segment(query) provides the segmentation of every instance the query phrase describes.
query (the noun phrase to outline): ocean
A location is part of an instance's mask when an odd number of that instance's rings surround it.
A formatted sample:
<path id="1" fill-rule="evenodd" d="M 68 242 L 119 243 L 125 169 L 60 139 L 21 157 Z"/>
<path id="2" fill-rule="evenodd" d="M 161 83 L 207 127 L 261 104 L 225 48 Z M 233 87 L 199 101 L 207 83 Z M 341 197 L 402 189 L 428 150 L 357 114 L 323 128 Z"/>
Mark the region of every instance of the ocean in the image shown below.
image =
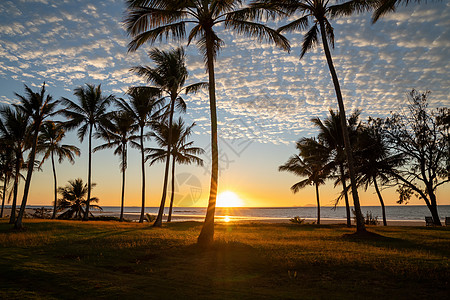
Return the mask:
<path id="1" fill-rule="evenodd" d="M 302 218 L 314 220 L 317 216 L 317 207 L 282 207 L 244 208 L 240 207 L 238 208 L 216 208 L 216 216 L 223 218 L 227 216 L 231 219 L 244 220 L 283 220 L 292 218 L 296 216 Z M 386 206 L 386 211 L 387 219 L 393 221 L 423 221 L 425 216 L 432 216 L 426 206 L 408 205 L 403 206 Z M 177 217 L 176 220 L 180 221 L 195 218 L 204 218 L 206 212 L 206 208 L 200 207 L 175 207 L 172 214 Z M 338 220 L 345 220 L 346 216 L 345 207 L 333 207 L 323 206 L 321 209 L 321 219 Z M 377 217 L 380 222 L 382 218 L 381 206 L 362 206 L 362 211 L 364 215 L 368 212 Z M 120 207 L 116 206 L 104 206 L 102 212 L 92 211 L 96 215 L 111 215 L 120 213 Z M 450 205 L 442 205 L 438 207 L 439 216 L 443 221 L 446 217 L 450 217 Z M 124 213 L 131 215 L 140 215 L 140 207 L 124 207 Z M 144 212 L 157 215 L 159 207 L 147 207 Z M 28 206 L 28 208 L 39 208 L 43 206 Z M 168 215 L 168 208 L 165 208 L 165 214 Z"/>

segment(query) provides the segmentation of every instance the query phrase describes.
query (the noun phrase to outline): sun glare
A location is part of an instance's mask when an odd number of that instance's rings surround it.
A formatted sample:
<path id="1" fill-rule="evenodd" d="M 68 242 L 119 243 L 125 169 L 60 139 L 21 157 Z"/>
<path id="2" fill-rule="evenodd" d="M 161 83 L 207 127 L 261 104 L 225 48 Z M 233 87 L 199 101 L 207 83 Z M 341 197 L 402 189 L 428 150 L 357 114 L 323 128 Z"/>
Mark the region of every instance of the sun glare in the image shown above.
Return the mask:
<path id="1" fill-rule="evenodd" d="M 217 197 L 216 207 L 240 207 L 243 205 L 243 201 L 240 199 L 238 195 L 233 192 L 229 191 L 221 192 Z"/>

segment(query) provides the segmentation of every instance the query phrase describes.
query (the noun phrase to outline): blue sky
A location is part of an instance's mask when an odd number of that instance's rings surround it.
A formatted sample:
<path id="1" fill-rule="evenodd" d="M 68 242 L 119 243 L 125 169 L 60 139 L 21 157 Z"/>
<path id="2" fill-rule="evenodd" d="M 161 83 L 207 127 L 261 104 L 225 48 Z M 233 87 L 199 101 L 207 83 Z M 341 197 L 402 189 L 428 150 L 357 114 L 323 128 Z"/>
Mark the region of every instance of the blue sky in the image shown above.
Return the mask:
<path id="1" fill-rule="evenodd" d="M 334 91 L 321 46 L 299 60 L 301 33 L 288 35 L 293 47 L 290 54 L 266 44 L 222 30 L 217 30 L 225 42 L 217 61 L 216 68 L 220 142 L 222 159 L 220 189 L 235 189 L 249 205 L 302 205 L 314 203 L 313 188 L 302 191 L 300 195 L 292 195 L 288 189 L 297 179 L 291 175 L 279 173 L 276 168 L 295 152 L 294 141 L 315 133 L 310 121 L 312 117 L 325 117 L 328 109 L 337 107 Z M 145 84 L 143 80 L 129 72 L 129 67 L 149 63 L 146 53 L 152 46 L 145 45 L 135 53 L 127 53 L 128 39 L 121 23 L 126 8 L 123 0 L 85 1 L 17 0 L 0 2 L 0 103 L 15 103 L 14 92 L 22 94 L 24 83 L 36 89 L 45 81 L 49 91 L 55 98 L 66 97 L 73 100 L 72 89 L 86 83 L 101 84 L 105 93 L 122 97 L 129 86 Z M 368 116 L 385 117 L 392 111 L 402 111 L 406 106 L 406 93 L 413 88 L 432 91 L 430 98 L 432 107 L 449 106 L 450 78 L 450 3 L 443 1 L 400 8 L 372 26 L 369 14 L 334 20 L 336 47 L 332 53 L 342 89 L 347 111 L 363 109 L 362 120 Z M 96 190 L 111 206 L 119 194 L 120 176 L 118 169 L 118 159 L 108 152 L 94 155 Z M 207 93 L 185 97 L 188 104 L 187 121 L 198 123 L 193 138 L 198 146 L 209 147 L 209 110 Z M 73 134 L 69 134 L 66 142 L 76 144 L 85 152 L 73 167 L 64 162 L 60 167 L 60 184 L 75 176 L 85 178 L 87 144 L 80 145 Z M 190 75 L 189 83 L 207 80 L 203 61 L 194 45 L 187 49 L 187 64 Z M 140 205 L 134 199 L 140 180 L 137 152 L 131 152 L 128 185 L 131 205 Z M 160 189 L 161 166 L 148 168 L 150 189 L 148 197 L 151 205 L 157 205 Z M 206 170 L 196 167 L 181 167 L 180 172 L 194 173 L 205 184 L 200 205 L 206 204 L 208 183 Z M 44 172 L 36 174 L 32 186 L 45 186 L 51 183 L 50 165 L 44 166 Z M 44 204 L 51 195 L 50 185 L 47 192 L 36 188 L 30 203 Z M 324 204 L 328 204 L 337 193 L 330 188 L 324 192 Z M 367 196 L 366 204 L 375 204 L 376 197 L 371 191 Z M 163 43 L 154 45 L 167 50 L 178 45 Z M 391 196 L 387 204 L 395 204 L 394 191 L 386 191 Z M 275 22 L 274 27 L 286 24 L 285 20 Z M 281 197 L 277 203 L 273 196 Z"/>

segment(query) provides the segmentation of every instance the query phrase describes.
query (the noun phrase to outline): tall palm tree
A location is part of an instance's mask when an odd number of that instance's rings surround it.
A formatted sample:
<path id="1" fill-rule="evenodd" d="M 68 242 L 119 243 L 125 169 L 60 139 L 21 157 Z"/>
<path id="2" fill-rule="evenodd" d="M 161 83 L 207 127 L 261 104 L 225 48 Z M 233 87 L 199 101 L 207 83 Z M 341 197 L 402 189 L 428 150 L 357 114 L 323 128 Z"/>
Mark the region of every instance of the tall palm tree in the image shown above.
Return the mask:
<path id="1" fill-rule="evenodd" d="M 129 51 L 135 51 L 142 45 L 147 42 L 153 43 L 157 40 L 171 37 L 175 40 L 180 40 L 186 38 L 186 24 L 194 24 L 187 37 L 188 46 L 194 39 L 204 58 L 209 78 L 209 92 L 211 123 L 211 141 L 212 163 L 210 193 L 205 221 L 198 239 L 199 244 L 208 245 L 213 241 L 214 233 L 214 218 L 218 179 L 218 160 L 217 127 L 214 62 L 223 43 L 215 31 L 216 27 L 223 24 L 226 29 L 231 29 L 238 33 L 261 39 L 265 38 L 274 42 L 279 46 L 287 50 L 290 48 L 286 39 L 277 32 L 262 24 L 258 24 L 244 19 L 242 12 L 242 0 L 232 0 L 228 1 L 220 0 L 191 1 L 171 0 L 128 0 L 127 18 L 125 21 L 126 29 L 132 40 L 129 44 Z"/>
<path id="2" fill-rule="evenodd" d="M 89 214 L 91 194 L 92 154 L 92 143 L 93 129 L 97 130 L 106 113 L 106 109 L 114 98 L 114 95 L 103 96 L 101 89 L 101 85 L 96 86 L 90 84 L 86 84 L 86 87 L 80 86 L 74 90 L 74 94 L 77 98 L 79 103 L 75 103 L 75 102 L 66 98 L 62 98 L 61 102 L 65 108 L 62 112 L 69 120 L 63 125 L 69 129 L 73 129 L 79 127 L 77 134 L 81 142 L 83 142 L 85 136 L 88 135 L 88 146 L 89 150 L 88 157 L 88 181 L 87 204 L 83 220 L 88 220 Z"/>
<path id="3" fill-rule="evenodd" d="M 57 201 L 57 176 L 55 166 L 55 161 L 54 156 L 57 155 L 58 157 L 58 162 L 61 163 L 66 157 L 70 163 L 74 164 L 74 155 L 79 156 L 80 152 L 79 148 L 73 145 L 60 144 L 62 140 L 65 136 L 65 131 L 61 124 L 57 124 L 52 121 L 46 121 L 42 126 L 37 149 L 37 153 L 44 153 L 44 156 L 40 164 L 42 166 L 46 159 L 51 158 L 52 167 L 54 182 L 54 206 L 53 210 L 52 219 L 56 219 Z"/>
<path id="4" fill-rule="evenodd" d="M 8 187 L 9 181 L 14 175 L 14 153 L 12 145 L 8 144 L 6 140 L 3 137 L 1 133 L 0 134 L 2 139 L 0 143 L 1 148 L 0 159 L 0 171 L 2 175 L 3 183 L 2 198 L 2 202 L 0 214 L 0 218 L 2 218 L 4 214 L 4 209 Z M 0 128 L 3 126 L 0 118 Z M 2 132 L 1 128 L 0 132 Z"/>
<path id="5" fill-rule="evenodd" d="M 58 191 L 62 196 L 58 204 L 58 210 L 63 212 L 57 217 L 60 219 L 69 219 L 71 218 L 82 219 L 86 213 L 87 206 L 92 206 L 92 208 L 101 209 L 101 207 L 97 205 L 89 204 L 92 202 L 97 202 L 100 200 L 95 197 L 88 200 L 86 196 L 89 192 L 89 188 L 87 184 L 84 184 L 82 179 L 79 178 L 74 180 L 69 180 L 69 183 L 64 187 L 59 187 Z M 95 187 L 95 183 L 92 183 L 91 188 Z"/>
<path id="6" fill-rule="evenodd" d="M 134 67 L 132 70 L 152 84 L 170 99 L 165 111 L 169 119 L 169 140 L 170 142 L 172 130 L 170 130 L 173 120 L 173 116 L 175 109 L 175 105 L 183 111 L 187 108 L 184 101 L 180 96 L 181 92 L 190 93 L 195 93 L 200 89 L 208 85 L 202 82 L 183 87 L 188 77 L 188 72 L 185 65 L 185 56 L 183 48 L 179 48 L 168 51 L 164 51 L 156 49 L 152 49 L 148 54 L 151 60 L 155 63 L 156 67 L 142 66 Z M 167 148 L 167 154 L 162 195 L 159 212 L 153 226 L 161 226 L 166 197 L 168 180 L 170 156 L 172 143 L 168 142 L 166 146 Z"/>
<path id="7" fill-rule="evenodd" d="M 145 205 L 145 185 L 146 181 L 145 176 L 145 153 L 144 140 L 148 138 L 148 133 L 145 133 L 145 127 L 149 125 L 159 112 L 162 102 L 159 98 L 161 90 L 148 87 L 133 87 L 128 90 L 127 94 L 129 98 L 129 102 L 121 98 L 117 99 L 116 104 L 120 109 L 127 112 L 129 116 L 134 122 L 132 126 L 133 130 L 139 131 L 139 135 L 130 137 L 130 144 L 131 146 L 140 150 L 141 158 L 142 190 L 141 188 L 141 210 L 139 222 L 141 223 L 144 221 Z"/>
<path id="8" fill-rule="evenodd" d="M 315 126 L 319 129 L 318 139 L 327 147 L 330 154 L 330 158 L 334 163 L 337 174 L 337 180 L 335 184 L 341 183 L 343 190 L 342 194 L 345 200 L 346 210 L 347 226 L 351 227 L 351 214 L 347 190 L 348 192 L 347 180 L 348 176 L 345 152 L 344 147 L 345 149 L 342 126 L 340 119 L 340 114 L 330 110 L 330 115 L 323 121 L 319 118 L 314 118 L 311 120 Z M 356 138 L 356 133 L 359 123 L 358 119 L 361 112 L 357 110 L 351 114 L 348 120 L 348 130 L 350 133 L 350 139 L 354 142 Z"/>
<path id="9" fill-rule="evenodd" d="M 114 154 L 122 156 L 120 166 L 122 174 L 121 208 L 120 221 L 123 221 L 124 205 L 125 181 L 126 176 L 125 175 L 127 167 L 127 160 L 128 144 L 134 130 L 133 125 L 134 121 L 126 111 L 121 111 L 117 112 L 113 112 L 109 114 L 100 130 L 96 135 L 96 137 L 105 139 L 107 142 L 94 148 L 94 152 L 98 151 L 98 150 L 114 148 Z"/>
<path id="10" fill-rule="evenodd" d="M 24 96 L 14 93 L 19 99 L 19 104 L 15 104 L 14 106 L 25 114 L 29 116 L 32 122 L 31 126 L 32 130 L 30 137 L 31 150 L 30 150 L 27 167 L 28 167 L 27 173 L 21 206 L 15 224 L 15 229 L 22 229 L 23 227 L 22 220 L 24 215 L 27 202 L 32 175 L 35 165 L 35 161 L 36 151 L 41 124 L 45 121 L 45 119 L 53 114 L 58 101 L 54 101 L 51 95 L 45 95 L 45 84 L 44 82 L 39 92 L 33 92 L 29 87 L 25 85 L 25 89 L 26 95 Z"/>
<path id="11" fill-rule="evenodd" d="M 13 109 L 10 107 L 2 107 L 0 111 L 0 133 L 3 143 L 11 147 L 13 154 L 13 167 L 12 174 L 14 178 L 13 189 L 13 199 L 9 223 L 14 224 L 16 217 L 16 211 L 18 187 L 20 175 L 23 165 L 23 153 L 27 147 L 27 143 L 29 139 L 30 123 L 30 117 L 17 109 Z M 4 197 L 7 195 L 4 192 Z"/>
<path id="12" fill-rule="evenodd" d="M 320 210 L 319 189 L 319 185 L 324 184 L 326 179 L 327 179 L 331 170 L 331 165 L 328 157 L 329 153 L 327 148 L 319 142 L 314 139 L 308 138 L 304 138 L 297 142 L 296 148 L 300 151 L 299 155 L 291 156 L 285 164 L 279 167 L 279 171 L 287 171 L 295 174 L 301 177 L 306 177 L 305 179 L 293 185 L 290 189 L 295 193 L 296 193 L 303 188 L 310 185 L 314 185 L 316 190 L 317 210 L 317 224 L 320 224 Z"/>
<path id="13" fill-rule="evenodd" d="M 386 140 L 383 136 L 381 130 L 381 120 L 373 120 L 369 120 L 369 124 L 362 128 L 358 142 L 359 154 L 356 158 L 358 161 L 358 172 L 359 176 L 358 181 L 359 185 L 363 185 L 366 191 L 369 185 L 373 184 L 381 205 L 383 221 L 383 225 L 387 227 L 387 221 L 384 201 L 380 190 L 378 186 L 378 179 L 382 183 L 388 183 L 391 178 L 391 173 L 396 172 L 395 168 L 401 165 L 404 161 L 404 160 L 401 154 L 391 154 Z"/>
<path id="14" fill-rule="evenodd" d="M 344 141 L 347 161 L 357 222 L 357 233 L 365 232 L 364 218 L 361 212 L 360 203 L 357 188 L 356 176 L 350 138 L 347 130 L 345 109 L 339 81 L 334 66 L 329 46 L 329 42 L 334 48 L 334 30 L 329 20 L 342 15 L 351 15 L 355 13 L 367 10 L 371 8 L 370 0 L 354 0 L 338 3 L 341 1 L 330 1 L 336 5 L 331 5 L 329 0 L 258 0 L 253 2 L 253 7 L 256 11 L 265 9 L 273 13 L 278 13 L 287 18 L 291 18 L 299 14 L 298 18 L 286 25 L 279 28 L 278 32 L 289 32 L 307 29 L 311 21 L 313 21 L 313 25 L 304 36 L 300 58 L 315 47 L 319 42 L 319 34 L 321 37 L 322 43 L 330 73 L 332 78 L 340 112 L 340 118 Z M 257 17 L 261 14 L 253 14 Z"/>
<path id="15" fill-rule="evenodd" d="M 195 125 L 195 122 L 188 127 L 185 127 L 183 120 L 179 117 L 178 121 L 172 124 L 172 128 L 169 128 L 168 124 L 164 122 L 158 123 L 154 125 L 154 130 L 153 135 L 157 144 L 161 147 L 159 148 L 150 148 L 146 150 L 150 153 L 147 157 L 150 159 L 150 164 L 161 161 L 168 161 L 167 153 L 168 149 L 167 144 L 171 142 L 170 154 L 172 158 L 172 166 L 171 175 L 172 179 L 171 188 L 171 198 L 169 212 L 167 222 L 171 222 L 174 197 L 175 175 L 175 167 L 177 163 L 182 164 L 190 164 L 195 163 L 198 165 L 203 166 L 203 160 L 196 156 L 204 153 L 204 149 L 193 146 L 193 141 L 188 141 L 188 139 L 192 133 L 192 129 Z"/>

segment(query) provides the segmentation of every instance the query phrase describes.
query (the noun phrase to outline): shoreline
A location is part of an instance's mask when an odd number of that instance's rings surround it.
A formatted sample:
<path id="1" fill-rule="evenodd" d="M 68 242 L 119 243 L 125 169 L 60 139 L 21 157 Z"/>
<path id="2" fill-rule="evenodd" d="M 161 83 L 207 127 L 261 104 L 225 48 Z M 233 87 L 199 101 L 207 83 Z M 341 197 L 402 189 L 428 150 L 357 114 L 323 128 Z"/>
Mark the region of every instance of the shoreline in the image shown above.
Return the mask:
<path id="1" fill-rule="evenodd" d="M 291 223 L 289 218 L 280 218 L 258 217 L 227 216 L 216 215 L 215 220 L 218 223 L 232 224 L 247 223 L 285 223 L 283 224 Z M 387 219 L 387 226 L 426 226 L 425 220 L 391 220 Z M 181 222 L 192 221 L 203 222 L 205 216 L 201 215 L 182 215 L 172 214 L 172 222 Z M 321 218 L 321 225 L 342 224 L 346 225 L 346 219 L 326 218 Z M 120 217 L 120 213 L 108 211 L 101 212 L 93 211 L 94 216 Z M 137 222 L 141 214 L 137 213 L 124 213 L 124 218 L 133 222 Z M 35 208 L 26 208 L 26 214 L 30 217 L 35 212 Z M 316 218 L 301 218 L 305 220 L 306 224 L 316 222 Z M 9 215 L 10 210 L 8 207 L 4 212 L 4 218 Z M 377 226 L 382 226 L 382 220 L 378 220 Z M 167 215 L 165 214 L 163 218 L 164 223 L 167 219 Z M 352 225 L 356 225 L 355 224 L 352 218 Z"/>

